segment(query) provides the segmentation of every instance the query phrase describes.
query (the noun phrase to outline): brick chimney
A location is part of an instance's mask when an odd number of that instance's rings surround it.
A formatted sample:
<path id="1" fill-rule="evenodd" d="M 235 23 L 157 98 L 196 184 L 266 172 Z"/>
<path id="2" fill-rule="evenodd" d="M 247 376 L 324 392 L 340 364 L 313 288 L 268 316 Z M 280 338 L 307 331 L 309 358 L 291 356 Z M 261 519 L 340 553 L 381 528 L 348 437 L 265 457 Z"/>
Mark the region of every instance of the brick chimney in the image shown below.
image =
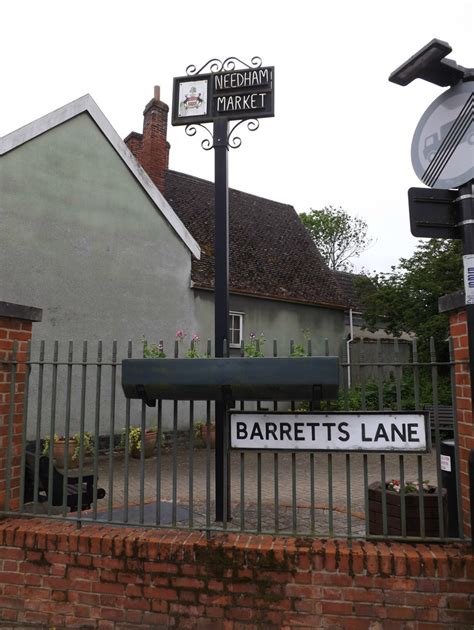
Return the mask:
<path id="1" fill-rule="evenodd" d="M 163 194 L 165 192 L 165 172 L 168 168 L 170 145 L 167 141 L 167 123 L 169 107 L 160 100 L 160 86 L 154 86 L 154 97 L 146 106 L 144 112 L 143 133 L 131 132 L 124 140 L 130 150 Z"/>

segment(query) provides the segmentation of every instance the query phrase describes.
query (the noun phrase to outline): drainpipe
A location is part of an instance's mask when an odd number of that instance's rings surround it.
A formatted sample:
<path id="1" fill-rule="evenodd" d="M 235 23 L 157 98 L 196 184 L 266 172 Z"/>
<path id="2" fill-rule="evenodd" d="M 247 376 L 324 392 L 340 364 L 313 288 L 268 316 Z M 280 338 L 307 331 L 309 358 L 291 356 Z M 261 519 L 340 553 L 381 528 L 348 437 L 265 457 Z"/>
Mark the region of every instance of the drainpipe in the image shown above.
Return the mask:
<path id="1" fill-rule="evenodd" d="M 346 344 L 346 348 L 348 367 L 347 376 L 348 374 L 348 387 L 350 390 L 351 384 L 351 368 L 350 364 L 351 362 L 350 347 L 350 343 L 354 340 L 353 331 L 353 311 L 352 306 L 349 311 L 349 317 L 350 335 L 348 340 Z"/>

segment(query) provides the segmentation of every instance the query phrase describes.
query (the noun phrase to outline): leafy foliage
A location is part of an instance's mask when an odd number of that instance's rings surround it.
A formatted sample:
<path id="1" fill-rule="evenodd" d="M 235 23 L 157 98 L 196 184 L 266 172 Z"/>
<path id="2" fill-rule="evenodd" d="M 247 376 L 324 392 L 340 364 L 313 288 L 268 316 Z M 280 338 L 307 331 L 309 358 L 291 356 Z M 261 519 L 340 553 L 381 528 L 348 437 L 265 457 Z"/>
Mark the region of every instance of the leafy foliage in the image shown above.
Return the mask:
<path id="1" fill-rule="evenodd" d="M 350 271 L 353 267 L 350 258 L 356 257 L 368 249 L 373 242 L 367 235 L 368 227 L 364 219 L 351 217 L 345 210 L 329 205 L 320 210 L 311 209 L 310 213 L 300 213 L 300 219 L 308 230 L 320 253 L 331 270 Z"/>
<path id="2" fill-rule="evenodd" d="M 401 258 L 398 267 L 392 267 L 391 273 L 380 273 L 356 280 L 356 286 L 364 307 L 364 315 L 368 328 L 372 330 L 378 329 L 382 320 L 385 331 L 398 337 L 402 331 L 414 333 L 420 342 L 420 358 L 427 358 L 429 339 L 433 335 L 438 352 L 443 349 L 446 354 L 445 340 L 448 334 L 448 316 L 438 312 L 438 298 L 462 287 L 463 274 L 460 241 L 432 239 L 420 244 L 411 258 Z"/>

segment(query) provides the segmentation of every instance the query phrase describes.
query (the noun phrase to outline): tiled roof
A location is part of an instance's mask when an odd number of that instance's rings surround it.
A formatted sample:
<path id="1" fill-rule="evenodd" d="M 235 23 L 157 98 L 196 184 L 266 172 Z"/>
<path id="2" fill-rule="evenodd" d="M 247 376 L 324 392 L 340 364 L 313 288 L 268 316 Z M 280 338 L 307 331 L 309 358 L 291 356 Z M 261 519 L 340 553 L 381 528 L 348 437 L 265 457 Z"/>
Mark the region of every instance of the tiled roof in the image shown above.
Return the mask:
<path id="1" fill-rule="evenodd" d="M 231 189 L 229 193 L 230 233 L 230 292 L 339 308 L 347 308 L 347 303 L 332 273 L 328 268 L 292 206 Z M 173 171 L 166 171 L 166 199 L 202 248 L 201 260 L 192 260 L 192 279 L 195 287 L 212 289 L 214 272 L 214 186 L 211 182 Z"/>
<path id="2" fill-rule="evenodd" d="M 337 282 L 346 298 L 346 301 L 354 308 L 359 311 L 363 310 L 358 292 L 355 284 L 355 280 L 363 276 L 347 272 L 339 271 L 333 271 Z"/>

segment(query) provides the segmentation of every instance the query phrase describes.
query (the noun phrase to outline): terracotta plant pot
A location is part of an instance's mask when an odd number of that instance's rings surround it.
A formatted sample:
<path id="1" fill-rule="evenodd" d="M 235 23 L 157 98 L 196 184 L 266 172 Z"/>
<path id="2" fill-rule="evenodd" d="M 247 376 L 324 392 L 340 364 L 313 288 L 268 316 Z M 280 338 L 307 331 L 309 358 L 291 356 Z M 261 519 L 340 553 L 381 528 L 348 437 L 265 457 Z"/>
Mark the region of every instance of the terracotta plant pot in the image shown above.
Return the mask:
<path id="1" fill-rule="evenodd" d="M 210 439 L 210 445 L 211 449 L 215 449 L 216 436 L 214 423 L 209 426 L 205 423 L 200 429 L 200 437 L 205 447 L 207 447 L 208 439 Z"/>
<path id="2" fill-rule="evenodd" d="M 60 468 L 64 468 L 65 464 L 65 438 L 60 438 L 54 442 L 53 449 L 53 458 L 57 467 Z M 76 441 L 70 438 L 67 446 L 68 458 L 68 468 L 76 468 L 78 465 L 78 459 L 73 457 L 76 449 Z"/>
<path id="3" fill-rule="evenodd" d="M 146 459 L 152 456 L 155 450 L 157 442 L 157 431 L 145 431 L 144 448 L 144 455 Z M 133 458 L 139 459 L 141 456 L 141 449 L 131 446 L 130 452 Z M 142 446 L 143 448 L 143 441 Z"/>
<path id="4" fill-rule="evenodd" d="M 383 535 L 382 494 L 381 482 L 376 482 L 369 485 L 368 491 L 369 497 L 369 534 Z M 438 509 L 438 499 L 439 493 L 437 489 L 433 487 L 433 492 L 423 494 L 425 537 L 436 537 L 440 536 Z M 387 516 L 387 535 L 402 536 L 401 508 L 401 496 L 397 491 L 386 490 Z M 405 498 L 406 530 L 406 536 L 420 536 L 420 498 L 418 493 L 406 493 Z M 444 530 L 447 535 L 447 490 L 442 488 L 442 498 Z"/>

